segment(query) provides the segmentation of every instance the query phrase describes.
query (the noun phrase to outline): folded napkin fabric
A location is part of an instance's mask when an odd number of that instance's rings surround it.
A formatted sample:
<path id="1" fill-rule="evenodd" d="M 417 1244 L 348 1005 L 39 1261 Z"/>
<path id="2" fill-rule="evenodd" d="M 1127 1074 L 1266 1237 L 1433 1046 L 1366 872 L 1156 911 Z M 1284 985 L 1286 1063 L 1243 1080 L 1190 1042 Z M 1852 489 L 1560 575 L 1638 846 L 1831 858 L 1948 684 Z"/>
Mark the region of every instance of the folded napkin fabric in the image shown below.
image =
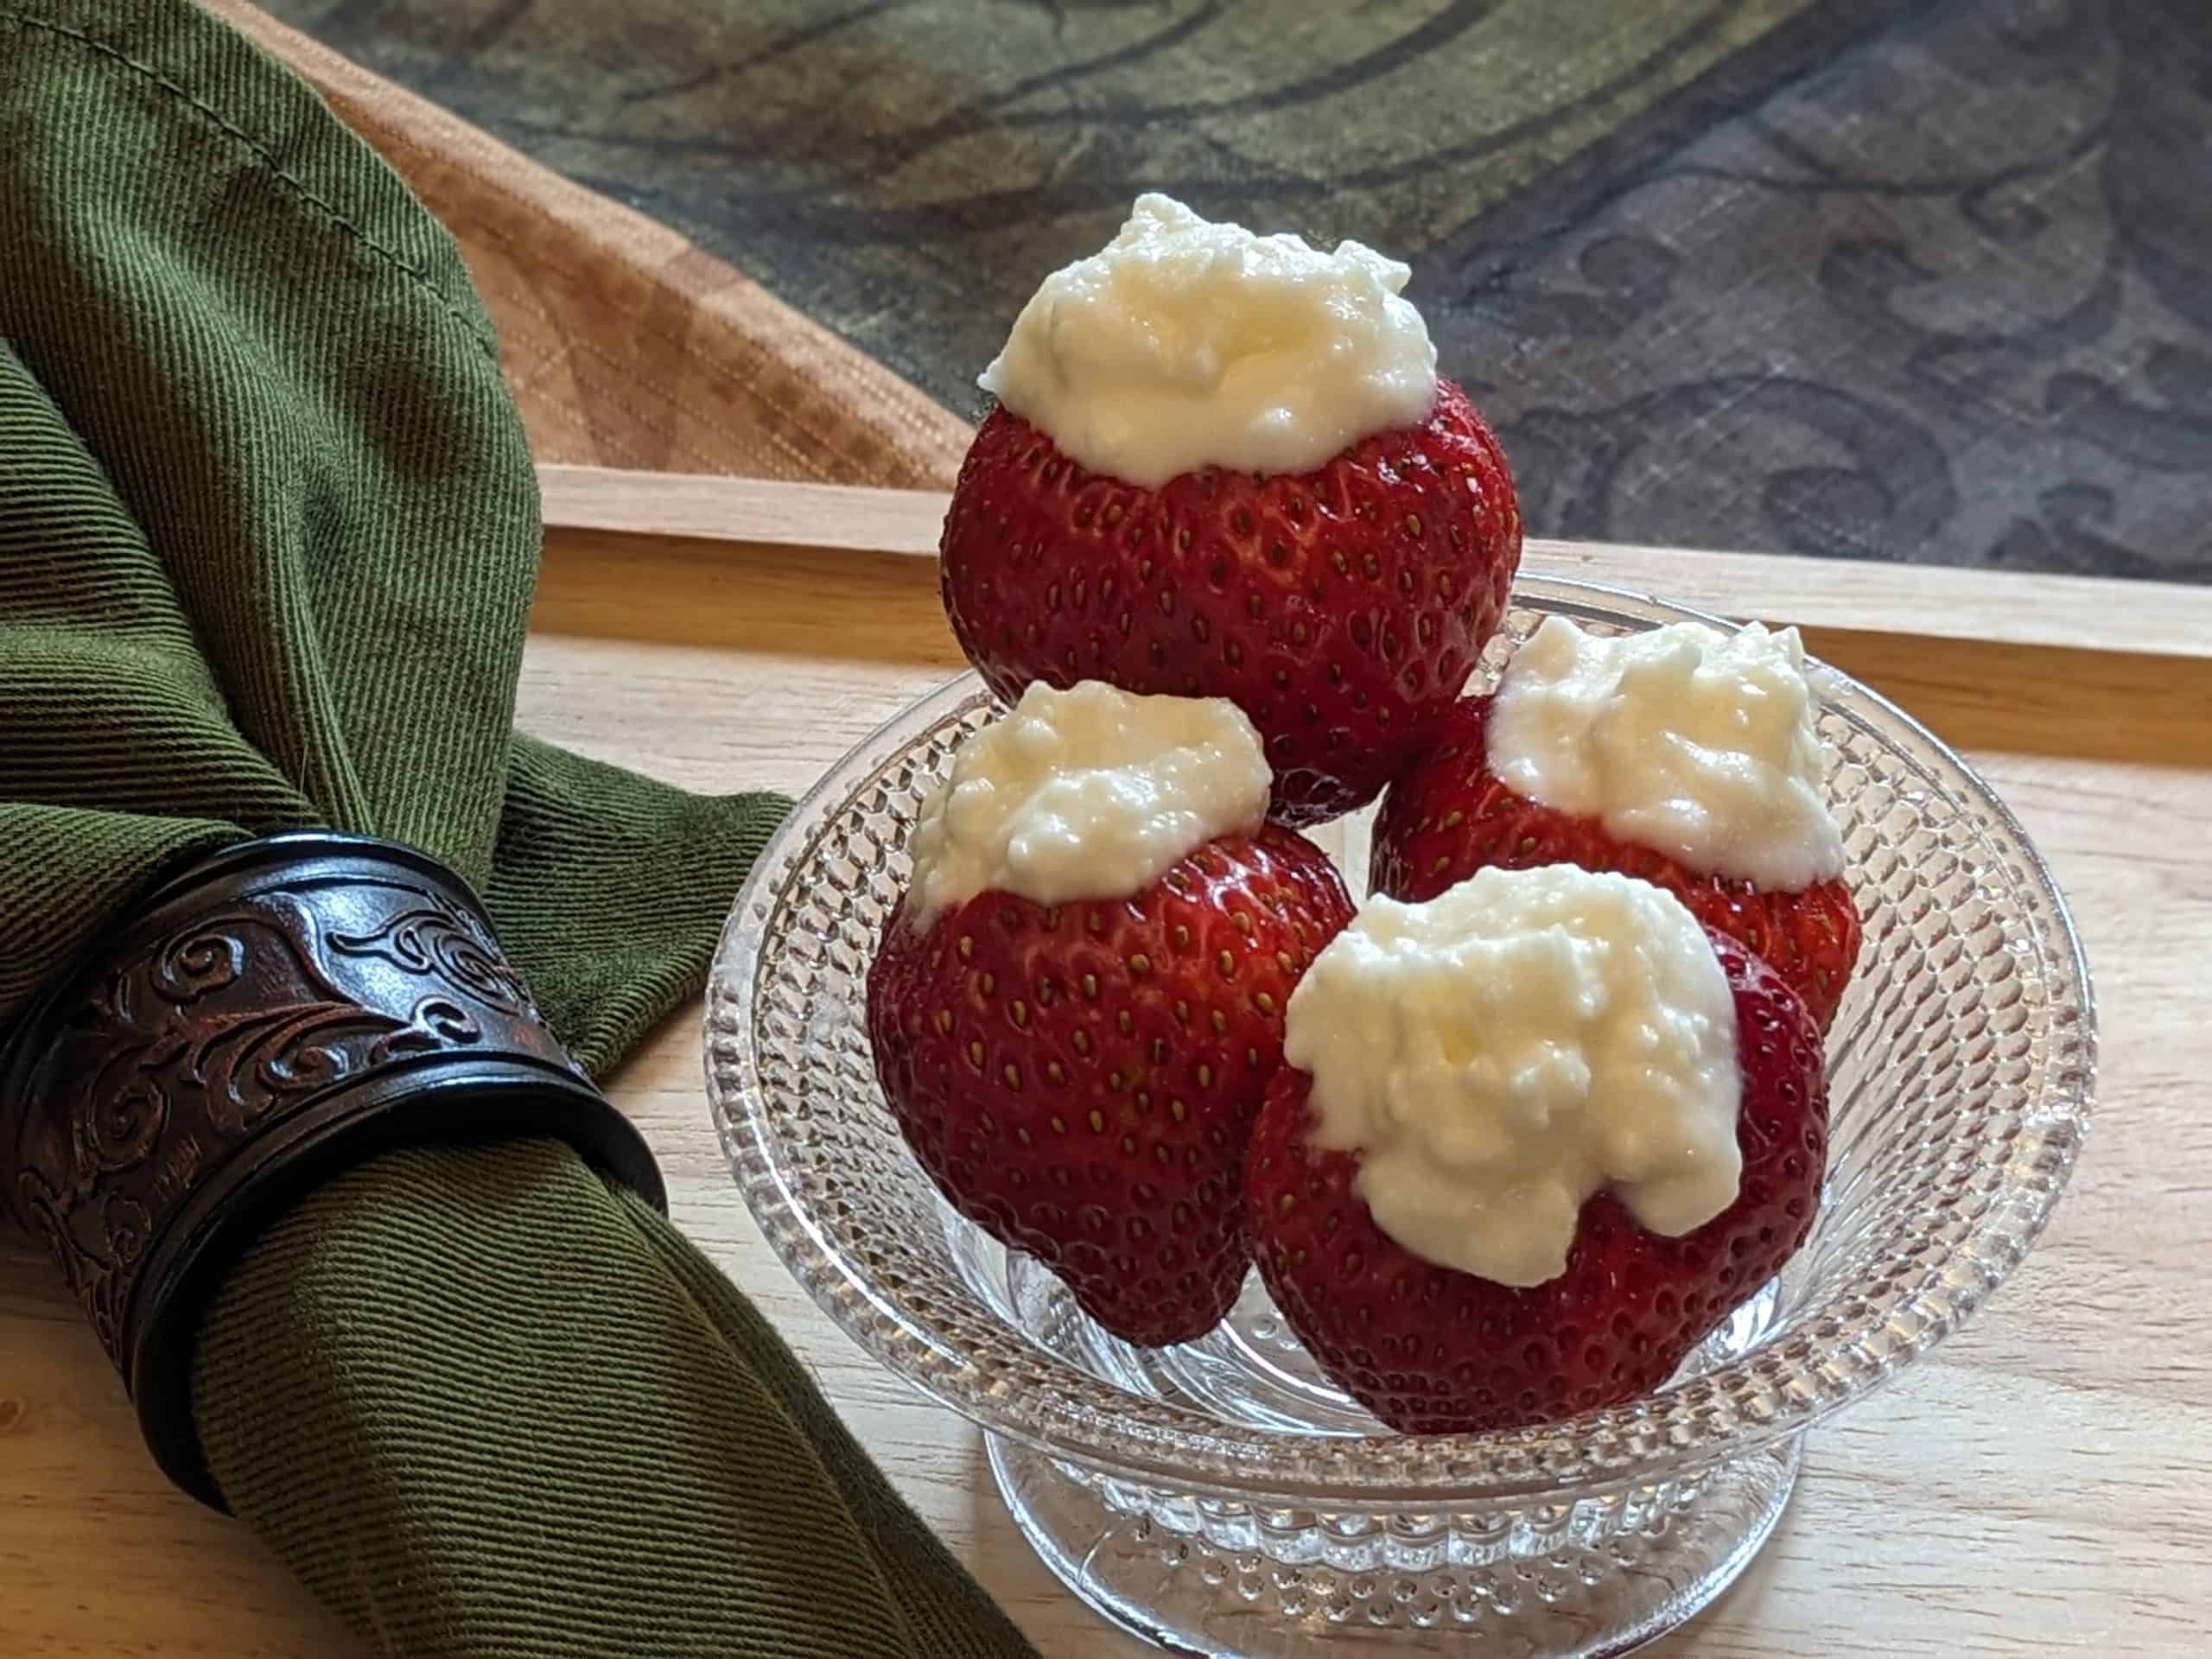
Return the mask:
<path id="1" fill-rule="evenodd" d="M 186 0 L 0 0 L 0 1040 L 40 988 L 177 861 L 256 835 L 315 826 L 410 842 L 472 882 L 549 1023 L 588 1070 L 601 1074 L 700 986 L 722 915 L 785 803 L 772 796 L 699 798 L 515 734 L 511 721 L 539 537 L 533 474 L 484 314 L 445 232 L 305 86 Z M 389 1150 L 331 1179 L 267 1226 L 223 1281 L 200 1328 L 188 1384 L 203 1450 L 219 1495 L 379 1652 L 409 1656 L 759 1655 L 764 1659 L 995 1659 L 1030 1649 L 868 1462 L 761 1315 L 656 1211 L 550 1138 Z"/>

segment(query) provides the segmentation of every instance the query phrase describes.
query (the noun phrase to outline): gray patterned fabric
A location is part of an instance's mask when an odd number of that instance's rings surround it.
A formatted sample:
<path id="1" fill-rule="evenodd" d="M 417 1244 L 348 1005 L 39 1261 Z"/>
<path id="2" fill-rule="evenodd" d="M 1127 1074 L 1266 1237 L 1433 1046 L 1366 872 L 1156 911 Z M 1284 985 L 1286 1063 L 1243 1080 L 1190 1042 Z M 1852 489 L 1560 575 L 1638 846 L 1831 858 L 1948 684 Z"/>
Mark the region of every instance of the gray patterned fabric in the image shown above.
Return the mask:
<path id="1" fill-rule="evenodd" d="M 1408 257 L 1446 362 L 1501 427 L 1537 533 L 2212 582 L 2212 2 L 2202 0 L 273 0 L 271 10 L 582 180 L 671 221 L 964 413 L 981 407 L 971 381 L 1040 272 L 1103 241 L 1137 189 L 1160 185 L 1208 211 L 1329 238 L 1352 234 Z"/>
<path id="2" fill-rule="evenodd" d="M 1558 536 L 1774 548 L 1813 554 L 2212 582 L 2212 5 L 2202 0 L 2005 4 L 1943 4 L 1701 131 L 1633 143 L 1576 181 L 1535 188 L 1421 259 L 1422 289 L 1464 294 L 1442 326 L 1446 359 L 1468 365 L 1516 462 L 1529 523 Z"/>

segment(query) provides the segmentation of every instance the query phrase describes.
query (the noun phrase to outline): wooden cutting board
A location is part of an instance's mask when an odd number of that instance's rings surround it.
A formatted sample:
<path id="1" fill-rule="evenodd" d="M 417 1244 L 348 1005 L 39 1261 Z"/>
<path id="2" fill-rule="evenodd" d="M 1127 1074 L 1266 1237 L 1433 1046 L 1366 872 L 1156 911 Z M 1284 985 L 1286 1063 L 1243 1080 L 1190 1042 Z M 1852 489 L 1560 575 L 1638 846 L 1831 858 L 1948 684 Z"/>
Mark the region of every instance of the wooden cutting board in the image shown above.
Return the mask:
<path id="1" fill-rule="evenodd" d="M 1529 566 L 1805 628 L 1813 650 L 1906 705 L 1975 761 L 2019 812 L 2071 898 L 2096 976 L 2104 1036 L 2097 1128 L 2050 1235 L 1980 1319 L 1892 1388 L 1814 1433 L 1794 1505 L 1753 1569 L 1707 1617 L 1653 1652 L 1665 1659 L 1885 1659 L 1911 1653 L 2202 1656 L 2212 1622 L 2212 590 L 1540 542 Z M 524 729 L 696 789 L 803 788 L 881 720 L 963 666 L 938 609 L 932 558 L 940 497 L 552 468 L 543 474 L 550 531 L 518 705 Z M 0 1651 L 12 1656 L 353 1659 L 369 1651 L 333 1624 L 250 1535 L 168 1491 L 143 1453 L 121 1390 L 43 1256 L 11 1236 L 0 1243 Z M 976 1433 L 876 1367 L 819 1315 L 759 1238 L 727 1173 L 705 1113 L 696 1009 L 662 1028 L 615 1080 L 614 1096 L 644 1128 L 669 1177 L 675 1217 L 777 1321 L 885 1467 L 1052 1659 L 1133 1659 L 1144 1649 L 1105 1629 L 1035 1562 L 995 1495 Z M 1466 1656 L 1446 1638 L 1392 1652 Z"/>

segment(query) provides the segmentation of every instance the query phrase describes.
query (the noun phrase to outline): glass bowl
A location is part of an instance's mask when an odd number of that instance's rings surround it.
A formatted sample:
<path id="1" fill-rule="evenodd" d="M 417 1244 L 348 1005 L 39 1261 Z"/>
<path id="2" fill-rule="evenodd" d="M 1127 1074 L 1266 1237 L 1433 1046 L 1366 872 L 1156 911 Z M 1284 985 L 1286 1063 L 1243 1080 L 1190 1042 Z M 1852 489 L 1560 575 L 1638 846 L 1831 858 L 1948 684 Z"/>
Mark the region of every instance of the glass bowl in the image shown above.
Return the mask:
<path id="1" fill-rule="evenodd" d="M 1832 790 L 1866 929 L 1863 958 L 1829 1039 L 1833 1134 L 1822 1212 L 1808 1244 L 1655 1395 L 1555 1425 L 1494 1435 L 1411 1437 L 1389 1433 L 1326 1381 L 1285 1330 L 1255 1274 L 1229 1321 L 1199 1343 L 1147 1353 L 1093 1325 L 1048 1272 L 1004 1249 L 944 1205 L 883 1107 L 863 1023 L 864 973 L 910 868 L 903 850 L 918 803 L 995 705 L 971 675 L 920 701 L 855 749 L 805 799 L 764 852 L 724 931 L 706 1007 L 706 1071 L 714 1116 L 737 1182 L 771 1245 L 832 1319 L 885 1365 L 984 1428 L 995 1478 L 1022 1532 L 1071 1589 L 1106 1616 L 1173 1649 L 1218 1656 L 1455 1650 L 1477 1634 L 1487 1656 L 1620 1655 L 1691 1617 L 1749 1564 L 1787 1502 L 1808 1427 L 1887 1381 L 1961 1325 L 2027 1253 L 2066 1183 L 2090 1114 L 2095 1031 L 2088 971 L 2063 899 L 2012 812 L 1955 753 L 1891 702 L 1830 669 L 1815 668 Z M 1485 690 L 1510 647 L 1554 612 L 1609 632 L 1710 617 L 1639 596 L 1568 581 L 1525 578 L 1474 688 Z M 1337 826 L 1337 852 L 1364 855 L 1364 823 Z M 1364 855 L 1345 859 L 1356 893 L 1364 887 Z"/>

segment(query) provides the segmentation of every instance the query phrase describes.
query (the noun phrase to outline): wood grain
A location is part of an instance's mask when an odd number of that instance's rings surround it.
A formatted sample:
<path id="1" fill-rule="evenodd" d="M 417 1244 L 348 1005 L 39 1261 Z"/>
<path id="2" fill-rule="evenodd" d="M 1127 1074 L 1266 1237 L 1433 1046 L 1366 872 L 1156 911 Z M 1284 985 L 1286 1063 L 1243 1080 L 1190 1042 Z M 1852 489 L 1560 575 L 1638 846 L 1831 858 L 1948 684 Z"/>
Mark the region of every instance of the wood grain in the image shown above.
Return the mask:
<path id="1" fill-rule="evenodd" d="M 1872 1659 L 1935 1652 L 2020 1659 L 2054 1655 L 2201 1656 L 2212 1602 L 2201 1567 L 2212 1545 L 2212 1290 L 2200 1263 L 2212 1236 L 2212 1117 L 2200 1100 L 2212 1052 L 2202 1011 L 2202 963 L 2211 959 L 2212 669 L 2137 639 L 2126 650 L 2046 649 L 2023 639 L 1932 650 L 1924 634 L 1880 628 L 1831 568 L 1770 559 L 1776 600 L 1813 629 L 1815 649 L 1885 690 L 1973 753 L 2051 858 L 2076 910 L 2096 976 L 2105 1035 L 2098 1128 L 2050 1236 L 1980 1320 L 1891 1389 L 1815 1433 L 1798 1494 L 1772 1546 L 1712 1613 L 1655 1651 L 1665 1659 Z M 958 668 L 925 562 L 890 555 L 825 560 L 804 550 L 560 531 L 552 535 L 520 693 L 526 729 L 696 789 L 802 788 L 881 719 Z M 0 1247 L 0 1651 L 16 1656 L 352 1659 L 365 1653 L 300 1592 L 254 1538 L 167 1490 L 141 1449 L 120 1389 L 43 1257 L 13 1238 Z M 704 1112 L 696 1008 L 669 1020 L 617 1078 L 615 1096 L 644 1127 L 670 1178 L 676 1217 L 778 1322 L 887 1470 L 1052 1659 L 1133 1659 L 1143 1649 L 1109 1630 L 1048 1577 L 1015 1534 L 984 1470 L 978 1435 L 878 1369 L 817 1313 L 761 1242 L 728 1178 Z M 1637 588 L 1678 570 L 1711 588 L 1719 581 L 1694 555 L 1589 552 L 1592 574 Z M 2069 619 L 2023 613 L 2020 632 L 2067 637 Z M 2183 596 L 2145 587 L 2142 616 Z"/>
<path id="2" fill-rule="evenodd" d="M 2212 655 L 2212 590 L 2158 583 L 1545 540 L 1529 541 L 1525 561 L 1530 571 L 1634 588 L 1725 615 L 1776 623 L 1816 620 L 1827 626 L 1927 639 L 2184 656 Z M 718 542 L 934 557 L 947 498 L 938 492 L 877 490 L 702 474 L 643 474 L 615 468 L 548 464 L 538 468 L 549 531 L 579 530 L 649 537 L 707 552 Z"/>

